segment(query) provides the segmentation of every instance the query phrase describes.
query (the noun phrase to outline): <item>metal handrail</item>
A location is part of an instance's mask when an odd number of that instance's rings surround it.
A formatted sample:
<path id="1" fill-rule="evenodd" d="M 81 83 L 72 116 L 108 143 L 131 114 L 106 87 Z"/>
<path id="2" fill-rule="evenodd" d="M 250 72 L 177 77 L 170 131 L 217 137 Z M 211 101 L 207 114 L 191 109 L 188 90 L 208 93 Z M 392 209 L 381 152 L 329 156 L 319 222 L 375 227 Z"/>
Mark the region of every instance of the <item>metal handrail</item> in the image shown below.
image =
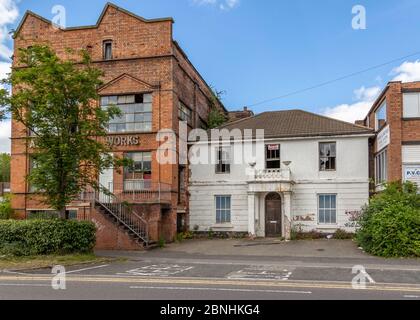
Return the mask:
<path id="1" fill-rule="evenodd" d="M 117 196 L 106 188 L 100 185 L 100 190 L 83 191 L 80 198 L 86 201 L 91 201 L 94 205 L 98 205 L 104 209 L 144 242 L 147 247 L 149 240 L 149 226 L 147 221 L 142 217 L 123 199 Z"/>
<path id="2" fill-rule="evenodd" d="M 134 233 L 148 245 L 149 237 L 148 222 L 142 217 L 127 203 L 122 199 L 111 192 L 107 189 L 101 186 L 101 190 L 95 192 L 95 202 L 105 209 L 118 220 L 125 225 L 128 229 Z"/>
<path id="3" fill-rule="evenodd" d="M 117 183 L 111 182 L 108 187 L 109 189 L 123 201 L 129 201 L 145 203 L 152 203 L 171 202 L 172 185 L 158 182 L 154 182 L 146 180 L 127 180 L 123 183 Z"/>

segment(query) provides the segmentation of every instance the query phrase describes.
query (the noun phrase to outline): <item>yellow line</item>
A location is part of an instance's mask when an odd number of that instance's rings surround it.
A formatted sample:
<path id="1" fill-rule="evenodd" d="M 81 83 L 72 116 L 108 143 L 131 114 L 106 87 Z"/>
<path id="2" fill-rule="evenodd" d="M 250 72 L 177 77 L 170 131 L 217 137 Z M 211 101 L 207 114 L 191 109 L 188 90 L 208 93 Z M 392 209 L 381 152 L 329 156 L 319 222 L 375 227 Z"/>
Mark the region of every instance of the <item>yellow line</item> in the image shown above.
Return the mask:
<path id="1" fill-rule="evenodd" d="M 232 280 L 217 279 L 165 278 L 112 277 L 95 277 L 67 276 L 65 281 L 72 282 L 95 283 L 127 283 L 131 284 L 135 283 L 148 284 L 152 283 L 157 284 L 199 285 L 220 286 L 224 285 L 231 286 L 264 287 L 299 288 L 338 289 L 354 290 L 350 283 L 328 282 L 295 282 L 289 281 L 285 282 L 267 281 L 254 281 Z M 405 285 L 367 285 L 365 290 L 378 291 L 392 291 L 415 292 L 420 292 L 420 287 Z M 0 276 L 0 281 L 50 281 L 54 278 L 51 276 Z"/>

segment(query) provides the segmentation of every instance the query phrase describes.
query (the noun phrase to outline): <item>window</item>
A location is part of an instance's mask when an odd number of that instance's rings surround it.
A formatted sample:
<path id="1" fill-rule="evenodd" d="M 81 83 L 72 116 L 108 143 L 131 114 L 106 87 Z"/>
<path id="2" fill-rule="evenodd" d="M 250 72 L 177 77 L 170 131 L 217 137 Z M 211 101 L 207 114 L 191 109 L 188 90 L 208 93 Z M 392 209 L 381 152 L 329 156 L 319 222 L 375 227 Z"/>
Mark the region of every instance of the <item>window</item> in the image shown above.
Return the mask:
<path id="1" fill-rule="evenodd" d="M 108 40 L 103 42 L 103 56 L 104 60 L 112 60 L 112 41 L 110 40 Z"/>
<path id="2" fill-rule="evenodd" d="M 121 116 L 110 120 L 108 127 L 108 131 L 111 133 L 136 132 L 152 132 L 152 94 L 137 94 L 135 95 L 107 96 L 101 97 L 101 107 L 106 108 L 111 105 L 116 106 L 121 110 L 122 114 Z"/>
<path id="3" fill-rule="evenodd" d="M 132 191 L 148 189 L 151 187 L 151 181 L 152 167 L 151 169 L 152 156 L 150 152 L 130 152 L 125 155 L 125 157 L 132 160 L 132 165 L 124 168 L 124 191 Z"/>
<path id="4" fill-rule="evenodd" d="M 336 143 L 334 142 L 329 142 L 327 143 L 320 143 L 319 147 L 320 153 L 320 171 L 332 171 L 336 170 Z"/>
<path id="5" fill-rule="evenodd" d="M 280 161 L 280 145 L 276 144 L 271 144 L 273 145 L 267 145 L 266 148 L 266 169 L 280 169 L 281 166 Z"/>
<path id="6" fill-rule="evenodd" d="M 336 216 L 337 210 L 336 195 L 331 195 L 325 194 L 323 195 L 319 195 L 318 214 L 318 219 L 320 224 L 336 224 L 337 221 Z"/>
<path id="7" fill-rule="evenodd" d="M 230 173 L 230 147 L 220 147 L 216 149 L 216 162 L 217 160 L 216 168 L 216 172 L 217 174 L 221 174 Z"/>
<path id="8" fill-rule="evenodd" d="M 376 156 L 375 160 L 376 180 L 376 184 L 379 185 L 387 181 L 387 150 L 384 150 Z"/>
<path id="9" fill-rule="evenodd" d="M 378 131 L 382 129 L 385 125 L 387 120 L 387 105 L 385 100 L 380 107 L 377 110 L 375 114 L 376 122 L 376 128 L 374 128 Z"/>
<path id="10" fill-rule="evenodd" d="M 404 93 L 403 96 L 403 117 L 406 118 L 420 118 L 420 93 Z"/>
<path id="11" fill-rule="evenodd" d="M 182 122 L 183 121 L 187 122 L 188 125 L 192 126 L 192 119 L 193 121 L 192 115 L 192 111 L 186 106 L 181 102 L 179 102 L 179 118 Z"/>
<path id="12" fill-rule="evenodd" d="M 230 223 L 231 221 L 231 196 L 216 196 L 216 223 L 219 224 Z"/>

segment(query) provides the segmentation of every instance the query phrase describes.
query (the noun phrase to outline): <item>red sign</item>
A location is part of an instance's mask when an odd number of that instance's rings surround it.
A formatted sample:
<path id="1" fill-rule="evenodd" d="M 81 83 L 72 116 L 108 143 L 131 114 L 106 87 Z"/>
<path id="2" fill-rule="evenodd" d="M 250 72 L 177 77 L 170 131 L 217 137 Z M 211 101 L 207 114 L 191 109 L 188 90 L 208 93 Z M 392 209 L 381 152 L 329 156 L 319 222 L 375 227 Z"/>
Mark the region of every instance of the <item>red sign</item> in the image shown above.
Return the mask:
<path id="1" fill-rule="evenodd" d="M 268 145 L 268 150 L 271 151 L 275 151 L 279 150 L 279 145 Z"/>

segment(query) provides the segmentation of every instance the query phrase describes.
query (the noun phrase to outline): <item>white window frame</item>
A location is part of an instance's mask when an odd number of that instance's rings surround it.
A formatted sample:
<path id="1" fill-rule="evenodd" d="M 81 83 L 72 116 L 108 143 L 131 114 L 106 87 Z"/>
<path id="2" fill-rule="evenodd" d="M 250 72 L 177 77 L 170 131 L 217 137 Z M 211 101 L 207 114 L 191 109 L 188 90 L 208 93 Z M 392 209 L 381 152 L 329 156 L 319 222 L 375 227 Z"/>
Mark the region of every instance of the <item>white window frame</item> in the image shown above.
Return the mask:
<path id="1" fill-rule="evenodd" d="M 337 225 L 337 217 L 338 219 L 337 210 L 338 212 L 337 207 L 338 198 L 337 194 L 329 193 L 317 194 L 318 208 L 318 224 L 321 225 Z M 321 208 L 321 197 L 334 197 L 335 201 L 335 207 L 330 206 Z M 330 221 L 330 222 L 324 222 L 326 221 L 325 217 L 326 211 L 329 211 L 330 217 L 329 215 Z M 324 221 L 322 222 L 320 218 L 320 214 L 321 210 L 324 210 Z M 336 222 L 331 222 L 332 219 L 332 213 L 334 213 L 335 221 Z M 331 200 L 330 203 L 331 205 Z"/>
<path id="2" fill-rule="evenodd" d="M 216 223 L 217 225 L 226 224 L 231 224 L 232 218 L 232 196 L 230 195 L 215 195 L 215 215 Z M 229 205 L 228 207 L 226 203 L 226 199 L 229 199 Z M 220 207 L 218 207 L 218 199 L 220 199 Z M 224 199 L 225 201 L 223 207 L 222 204 L 222 199 Z M 219 210 L 220 212 L 220 218 L 219 215 Z"/>
<path id="3" fill-rule="evenodd" d="M 403 118 L 406 119 L 413 119 L 420 118 L 420 92 L 405 92 L 407 93 L 403 93 Z M 407 97 L 409 96 L 416 96 L 417 103 L 414 109 L 417 109 L 416 113 L 413 115 L 408 114 L 407 106 Z"/>
<path id="4" fill-rule="evenodd" d="M 231 170 L 231 147 L 229 146 L 220 146 L 215 148 L 216 160 L 216 165 L 215 170 L 216 174 L 230 174 Z M 222 153 L 222 158 L 220 158 L 220 153 Z M 222 169 L 225 168 L 225 170 Z"/>
<path id="5" fill-rule="evenodd" d="M 378 131 L 385 127 L 385 126 L 387 122 L 387 102 L 385 99 L 377 109 L 376 108 L 375 115 L 375 130 Z M 383 126 L 381 127 L 380 128 L 379 123 L 378 114 L 383 110 L 381 109 L 385 109 L 385 122 Z"/>
<path id="6" fill-rule="evenodd" d="M 388 151 L 389 150 L 385 149 L 384 150 L 378 153 L 375 157 L 375 184 L 378 186 L 388 181 L 388 174 L 387 170 L 388 164 Z"/>

